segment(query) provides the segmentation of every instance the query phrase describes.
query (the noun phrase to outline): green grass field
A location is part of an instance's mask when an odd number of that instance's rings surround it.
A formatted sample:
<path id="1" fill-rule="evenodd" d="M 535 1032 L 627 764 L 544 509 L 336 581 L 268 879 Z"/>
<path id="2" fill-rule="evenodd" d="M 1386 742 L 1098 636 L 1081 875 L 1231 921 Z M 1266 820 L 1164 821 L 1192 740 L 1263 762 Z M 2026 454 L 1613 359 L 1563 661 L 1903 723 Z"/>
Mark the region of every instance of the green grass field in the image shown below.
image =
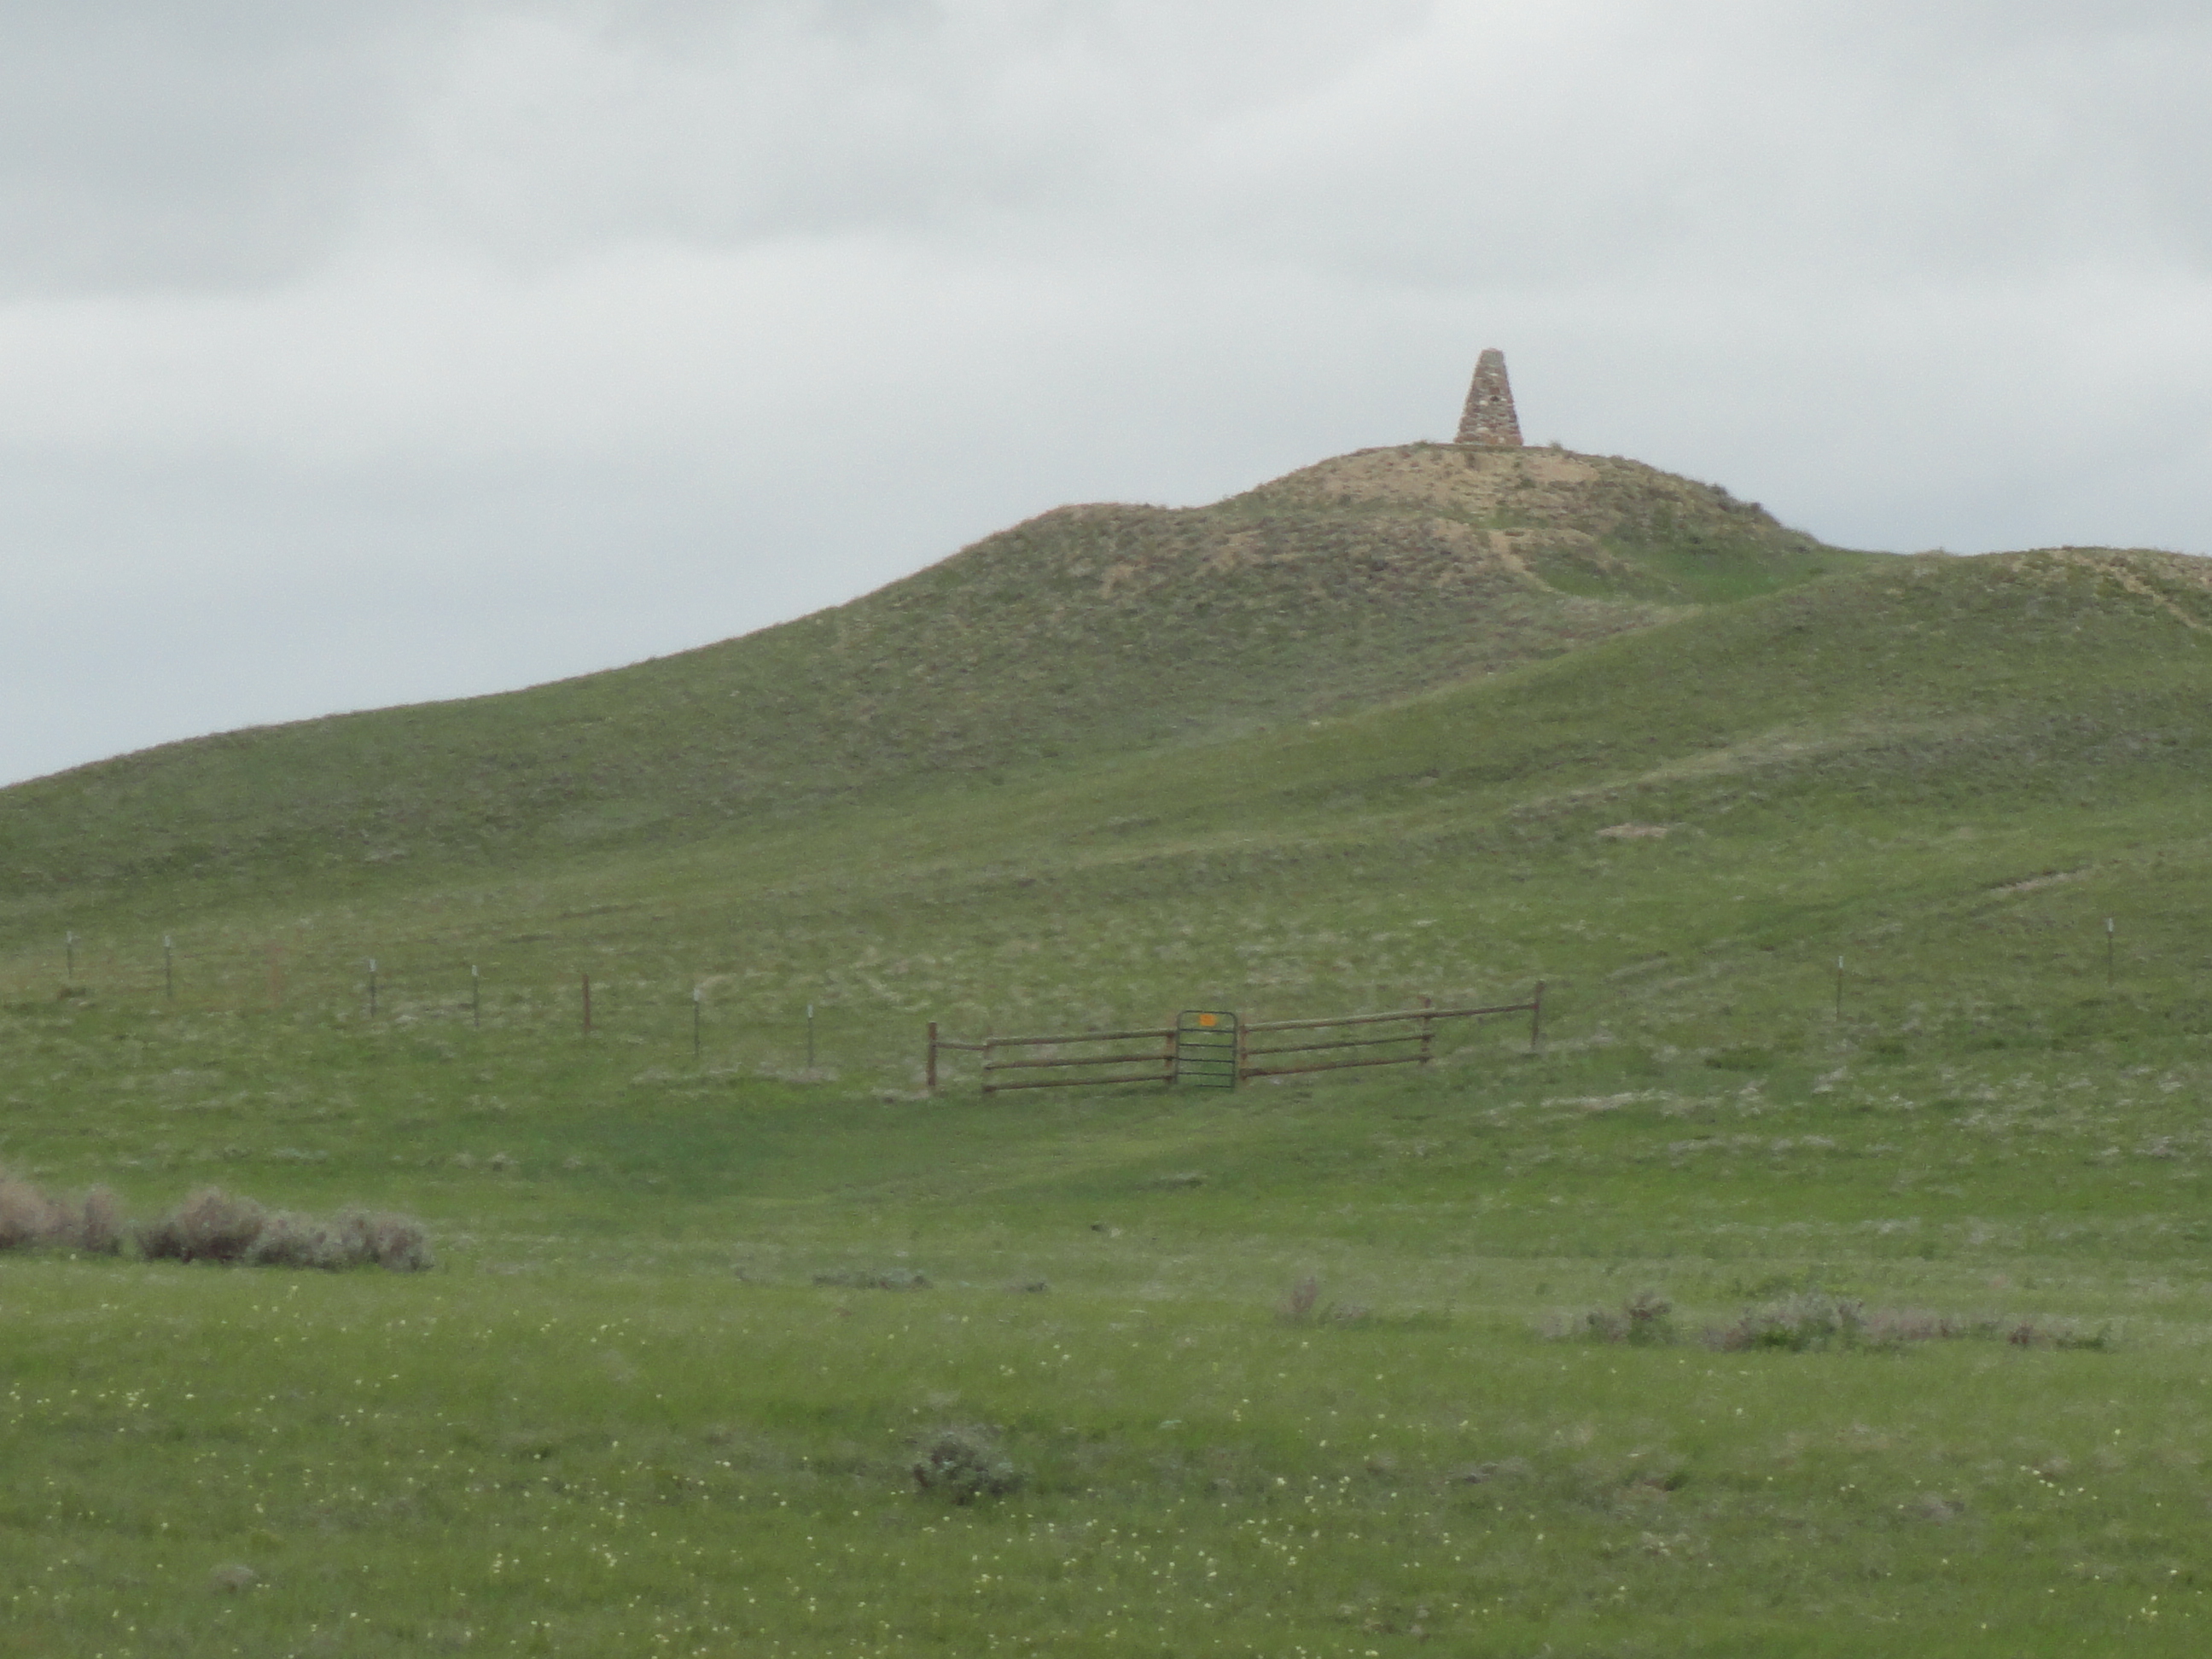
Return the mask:
<path id="1" fill-rule="evenodd" d="M 1607 585 L 1619 625 L 1431 684 L 1296 704 L 1297 653 L 1257 647 L 1271 714 L 1227 700 L 1164 742 L 1134 741 L 1189 692 L 1178 680 L 1110 729 L 919 772 L 888 762 L 842 793 L 811 775 L 709 823 L 716 737 L 621 738 L 607 774 L 658 768 L 653 810 L 623 829 L 617 787 L 507 742 L 531 705 L 369 716 L 127 760 L 0 795 L 0 1164 L 54 1194 L 106 1185 L 142 1219 L 210 1183 L 288 1209 L 400 1208 L 429 1224 L 434 1272 L 320 1273 L 20 1250 L 0 1255 L 0 1654 L 783 1653 L 1715 1655 L 2197 1652 L 2212 1535 L 2211 842 L 2205 823 L 2212 596 L 2191 561 L 2111 553 L 1874 561 L 1769 532 L 1702 565 L 1696 539 L 1557 538 L 1528 562 L 1566 589 Z M 1516 1018 L 1451 1028 L 1433 1066 L 1254 1083 L 1233 1094 L 1136 1088 L 981 1098 L 970 1058 L 922 1092 L 923 1023 L 961 1036 L 1156 1022 L 1188 1006 L 1286 1018 L 1521 996 L 1547 983 L 1542 1051 Z M 913 1474 L 946 1434 L 1019 1480 L 963 1504 Z M 414 720 L 419 817 L 352 792 L 370 738 L 404 762 Z M 1370 467 L 1285 483 L 1358 517 Z M 798 753 L 812 704 L 746 753 Z M 593 827 L 562 829 L 564 787 Z"/>
<path id="2" fill-rule="evenodd" d="M 485 1650 L 1386 1652 L 1431 1638 L 1463 1652 L 1753 1652 L 2192 1650 L 2202 1612 L 2209 1372 L 2201 1052 L 1869 1061 L 1856 1028 L 1820 1073 L 1468 1045 L 1436 1078 L 1254 1086 L 1233 1097 L 1121 1091 L 1020 1103 L 891 1101 L 822 1085 L 484 1048 L 329 1038 L 287 1066 L 265 1047 L 307 1035 L 238 1020 L 195 1038 L 203 1078 L 11 1127 L 9 1156 L 60 1182 L 108 1180 L 143 1211 L 206 1179 L 305 1208 L 399 1200 L 431 1219 L 445 1261 L 432 1275 L 300 1273 L 21 1255 L 0 1267 L 8 1353 L 4 1651 L 98 1653 Z M 1892 1313 L 1940 1313 L 1986 1334 L 1800 1351 L 1709 1347 L 1700 1334 L 1814 1287 Z M 926 1435 L 981 1429 L 1026 1479 L 1018 1492 L 962 1506 L 916 1489 L 908 1469 Z M 1676 1341 L 1615 1343 L 1575 1334 L 1585 1316 L 1649 1291 L 1673 1303 Z M 46 1015 L 43 1048 L 151 1041 L 150 1019 Z M 927 1288 L 878 1291 L 853 1282 L 917 1273 Z M 1285 1315 L 1309 1274 L 1319 1293 L 1303 1321 Z"/>

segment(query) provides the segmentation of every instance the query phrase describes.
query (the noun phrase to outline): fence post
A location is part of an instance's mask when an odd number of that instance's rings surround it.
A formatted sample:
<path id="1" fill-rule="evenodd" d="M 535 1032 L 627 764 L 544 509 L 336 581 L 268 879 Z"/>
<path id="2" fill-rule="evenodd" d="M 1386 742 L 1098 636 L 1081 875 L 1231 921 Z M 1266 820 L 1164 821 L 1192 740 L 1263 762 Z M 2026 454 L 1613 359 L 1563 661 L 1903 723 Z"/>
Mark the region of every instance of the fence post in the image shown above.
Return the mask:
<path id="1" fill-rule="evenodd" d="M 376 1017 L 378 1010 L 378 978 L 376 960 L 369 957 L 367 962 L 368 1014 L 373 1018 Z"/>
<path id="2" fill-rule="evenodd" d="M 938 1073 L 938 1048 L 939 1023 L 933 1020 L 927 1023 L 927 1032 L 925 1085 L 927 1091 L 933 1094 L 937 1087 Z"/>
<path id="3" fill-rule="evenodd" d="M 1534 1054 L 1540 1051 L 1542 1002 L 1545 986 L 1544 981 L 1537 981 L 1531 1006 L 1532 1012 L 1530 1052 Z"/>
<path id="4" fill-rule="evenodd" d="M 995 1050 L 995 1042 L 987 1034 L 981 1050 L 982 1060 L 981 1093 L 988 1097 L 995 1091 L 991 1080 L 992 1065 Z"/>
<path id="5" fill-rule="evenodd" d="M 165 998 L 173 1000 L 174 994 L 173 979 L 173 943 L 171 936 L 165 934 L 163 939 L 165 979 Z"/>
<path id="6" fill-rule="evenodd" d="M 471 969 L 471 1007 L 473 1029 L 481 1029 L 480 987 L 480 976 L 478 966 L 472 964 Z"/>
<path id="7" fill-rule="evenodd" d="M 1173 1087 L 1177 1080 L 1177 1060 L 1178 1035 L 1176 1030 L 1171 1027 L 1164 1035 L 1163 1069 L 1163 1087 Z"/>
<path id="8" fill-rule="evenodd" d="M 1433 1019 L 1424 1017 L 1420 1023 L 1419 1060 L 1424 1066 L 1430 1064 L 1433 1056 Z M 1432 996 L 1425 995 L 1420 999 L 1424 1010 L 1433 1009 L 1434 1004 Z"/>

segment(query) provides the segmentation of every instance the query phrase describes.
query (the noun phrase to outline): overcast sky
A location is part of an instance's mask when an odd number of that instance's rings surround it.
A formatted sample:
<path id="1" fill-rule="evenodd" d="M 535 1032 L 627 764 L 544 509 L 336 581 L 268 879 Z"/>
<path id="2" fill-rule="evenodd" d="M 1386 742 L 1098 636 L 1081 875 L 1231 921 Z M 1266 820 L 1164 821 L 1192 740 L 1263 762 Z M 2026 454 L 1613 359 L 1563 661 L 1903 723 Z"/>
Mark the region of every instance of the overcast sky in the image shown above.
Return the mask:
<path id="1" fill-rule="evenodd" d="M 1 781 L 216 729 L 514 687 L 708 642 L 863 592 L 1009 523 L 1068 500 L 1202 502 L 1351 447 L 1449 436 L 1476 353 L 1506 350 L 1526 434 L 1712 479 L 1842 544 L 1972 551 L 2079 542 L 2212 550 L 2212 9 L 2191 0 L 10 0 L 0 17 Z"/>

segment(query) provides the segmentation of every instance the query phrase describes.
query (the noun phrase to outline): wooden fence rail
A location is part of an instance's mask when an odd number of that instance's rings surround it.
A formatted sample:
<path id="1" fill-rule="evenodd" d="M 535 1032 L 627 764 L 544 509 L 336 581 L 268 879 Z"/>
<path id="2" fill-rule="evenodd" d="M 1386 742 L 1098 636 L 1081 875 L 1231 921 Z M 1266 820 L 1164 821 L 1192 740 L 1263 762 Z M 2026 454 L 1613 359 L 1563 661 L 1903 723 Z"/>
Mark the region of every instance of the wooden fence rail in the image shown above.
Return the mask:
<path id="1" fill-rule="evenodd" d="M 1540 1047 L 1543 983 L 1540 981 L 1528 1002 L 1438 1010 L 1425 997 L 1419 1009 L 1374 1014 L 1252 1023 L 1237 1026 L 1234 1077 L 1238 1083 L 1249 1078 L 1431 1061 L 1434 1053 L 1435 1021 L 1526 1012 L 1530 1014 L 1530 1049 Z M 938 1085 L 939 1053 L 948 1050 L 982 1054 L 983 1094 L 1030 1089 L 1152 1082 L 1171 1085 L 1176 1081 L 1178 1032 L 1176 1027 L 1032 1036 L 988 1037 L 976 1043 L 941 1037 L 937 1021 L 928 1024 L 925 1086 L 933 1092 Z M 1000 1059 L 1000 1050 L 1135 1042 L 1158 1039 L 1159 1052 Z M 1411 1024 L 1415 1030 L 1385 1036 L 1347 1037 L 1253 1047 L 1252 1036 L 1389 1024 Z M 1340 1058 L 1283 1066 L 1255 1066 L 1253 1060 L 1410 1044 L 1415 1052 L 1368 1058 Z M 1000 1080 L 1000 1074 L 1012 1071 L 1045 1068 L 1079 1071 L 1082 1075 L 1021 1080 Z M 1094 1068 L 1144 1066 L 1142 1072 L 1091 1076 Z"/>
<path id="2" fill-rule="evenodd" d="M 937 1087 L 939 1053 L 948 1050 L 981 1054 L 984 1094 L 1042 1088 L 1152 1082 L 1172 1083 L 1175 1060 L 1175 1033 L 1172 1028 L 1067 1034 L 1038 1036 L 986 1037 L 981 1042 L 961 1042 L 940 1036 L 937 1022 L 929 1023 L 925 1085 L 933 1091 Z M 1158 1052 L 1000 1059 L 1001 1050 L 1135 1042 L 1157 1038 L 1164 1045 Z M 1075 1069 L 1085 1075 L 1002 1081 L 999 1073 L 1041 1068 Z M 1094 1068 L 1134 1066 L 1147 1068 L 1137 1073 L 1118 1071 L 1109 1075 L 1089 1075 Z"/>
<path id="3" fill-rule="evenodd" d="M 1405 1064 L 1428 1064 L 1433 1058 L 1436 1020 L 1526 1012 L 1531 1014 L 1530 1041 L 1532 1051 L 1540 1045 L 1543 984 L 1539 982 L 1530 1000 L 1523 1003 L 1438 1010 L 1425 997 L 1422 1008 L 1376 1014 L 1249 1023 L 1241 1026 L 1237 1075 L 1239 1082 L 1250 1078 Z M 1303 1032 L 1394 1023 L 1413 1024 L 1412 1030 L 1384 1036 L 1331 1039 L 1321 1042 L 1254 1046 L 1251 1038 L 1267 1034 Z M 1255 1066 L 1251 1060 L 1320 1051 L 1413 1044 L 1415 1052 L 1371 1058 L 1342 1058 L 1283 1066 Z"/>

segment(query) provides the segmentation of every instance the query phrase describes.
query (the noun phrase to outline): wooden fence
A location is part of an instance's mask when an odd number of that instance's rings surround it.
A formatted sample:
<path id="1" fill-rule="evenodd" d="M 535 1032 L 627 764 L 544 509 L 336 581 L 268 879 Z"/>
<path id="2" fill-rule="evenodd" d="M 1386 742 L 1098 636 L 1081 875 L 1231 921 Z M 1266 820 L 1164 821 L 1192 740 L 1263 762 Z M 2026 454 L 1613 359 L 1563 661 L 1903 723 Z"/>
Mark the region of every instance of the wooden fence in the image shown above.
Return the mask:
<path id="1" fill-rule="evenodd" d="M 1429 1063 L 1434 1057 L 1436 1021 L 1521 1012 L 1530 1014 L 1530 1050 L 1541 1046 L 1543 984 L 1540 981 L 1528 1002 L 1438 1010 L 1427 997 L 1419 1009 L 1380 1013 L 1235 1024 L 1234 1080 L 1368 1066 Z M 1178 1026 L 1037 1036 L 990 1037 L 976 1043 L 944 1038 L 933 1020 L 928 1025 L 925 1084 L 933 1092 L 938 1085 L 939 1053 L 953 1050 L 982 1054 L 982 1092 L 1152 1082 L 1171 1086 L 1177 1079 Z M 1124 1045 L 1149 1041 L 1161 1045 L 1152 1052 L 1001 1058 L 1008 1051 Z M 1409 1026 L 1411 1030 L 1354 1036 L 1318 1036 L 1325 1032 L 1392 1024 Z M 1072 1074 L 1046 1078 L 1004 1079 L 1003 1073 L 1054 1069 Z M 1251 1039 L 1279 1034 L 1317 1038 L 1255 1046 Z M 1291 1055 L 1303 1057 L 1288 1065 L 1254 1064 Z"/>
<path id="2" fill-rule="evenodd" d="M 1428 1063 L 1434 1056 L 1435 1021 L 1524 1012 L 1530 1013 L 1530 1044 L 1532 1051 L 1540 1044 L 1543 984 L 1539 982 L 1530 1000 L 1524 1003 L 1438 1010 L 1425 997 L 1420 1009 L 1377 1014 L 1253 1023 L 1243 1025 L 1237 1079 L 1366 1066 Z M 1304 1041 L 1255 1048 L 1251 1039 L 1279 1033 L 1301 1034 L 1395 1024 L 1413 1025 L 1411 1030 L 1387 1035 Z M 1397 1049 L 1411 1044 L 1415 1051 L 1364 1057 L 1338 1057 L 1280 1066 L 1258 1066 L 1254 1060 L 1380 1048 Z"/>
<path id="3" fill-rule="evenodd" d="M 988 1094 L 1019 1090 L 1098 1085 L 1174 1081 L 1176 1030 L 1170 1028 L 1039 1036 L 994 1037 L 973 1044 L 940 1037 L 937 1022 L 930 1022 L 926 1069 L 927 1087 L 933 1091 L 937 1085 L 939 1053 L 946 1049 L 982 1054 L 983 1093 Z M 1162 1046 L 1155 1052 L 1000 1059 L 1001 1051 L 1124 1044 L 1148 1040 L 1157 1040 Z M 1048 1068 L 1078 1071 L 1078 1075 L 1000 1081 L 997 1073 Z M 1126 1068 L 1133 1066 L 1146 1068 L 1135 1073 L 1121 1068 L 1109 1075 L 1093 1074 L 1100 1067 Z"/>

